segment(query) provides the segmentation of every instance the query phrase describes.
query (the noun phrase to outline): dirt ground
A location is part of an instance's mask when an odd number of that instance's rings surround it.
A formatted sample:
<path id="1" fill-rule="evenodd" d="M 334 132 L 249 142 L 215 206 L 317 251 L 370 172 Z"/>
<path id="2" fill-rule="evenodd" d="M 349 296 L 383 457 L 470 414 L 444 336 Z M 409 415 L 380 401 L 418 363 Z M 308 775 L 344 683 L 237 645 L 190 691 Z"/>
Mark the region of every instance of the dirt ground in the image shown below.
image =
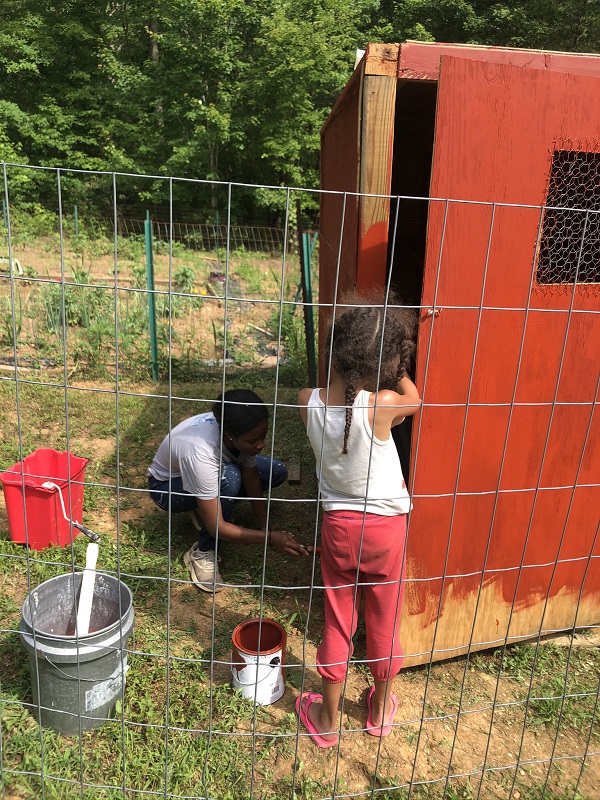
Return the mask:
<path id="1" fill-rule="evenodd" d="M 506 679 L 497 686 L 496 676 L 470 668 L 465 676 L 464 659 L 434 664 L 428 681 L 427 668 L 414 668 L 401 673 L 395 680 L 394 689 L 399 699 L 394 728 L 389 738 L 379 739 L 364 734 L 367 712 L 366 696 L 370 683 L 365 670 L 351 670 L 346 685 L 343 710 L 343 731 L 338 749 L 320 750 L 313 745 L 301 725 L 296 754 L 301 773 L 328 784 L 335 773 L 340 783 L 339 792 L 351 795 L 386 786 L 401 786 L 416 782 L 433 782 L 432 796 L 442 796 L 446 775 L 465 776 L 476 795 L 484 763 L 488 771 L 480 796 L 484 798 L 520 798 L 519 786 L 530 787 L 544 783 L 549 764 L 536 764 L 554 757 L 558 768 L 552 770 L 548 786 L 555 789 L 577 782 L 582 764 L 571 756 L 585 753 L 586 742 L 567 732 L 556 733 L 541 726 L 524 728 L 522 701 L 522 694 Z M 287 664 L 315 664 L 316 646 L 293 627 L 287 639 Z M 600 760 L 597 754 L 588 758 L 579 786 L 580 795 L 591 800 L 600 796 Z M 257 732 L 273 731 L 286 715 L 292 715 L 299 689 L 288 686 L 282 699 L 269 708 L 273 724 L 260 723 Z M 190 614 L 186 587 L 179 587 L 172 595 L 171 619 L 176 624 Z M 197 617 L 200 638 L 211 639 L 212 608 L 201 601 L 204 609 Z M 215 620 L 227 617 L 229 598 L 225 591 L 215 597 Z M 304 691 L 320 691 L 320 680 L 314 667 L 307 670 Z M 229 667 L 221 666 L 216 671 L 216 680 L 225 683 L 230 680 Z M 274 777 L 289 774 L 290 762 L 284 761 L 276 767 Z M 323 621 L 318 610 L 312 618 L 312 627 L 319 629 Z M 516 785 L 509 795 L 517 758 L 520 764 L 516 772 Z M 462 684 L 462 703 L 458 713 L 458 701 Z"/>
<path id="2" fill-rule="evenodd" d="M 484 799 L 529 797 L 528 789 L 544 784 L 550 757 L 556 759 L 548 783 L 558 797 L 571 797 L 560 792 L 579 780 L 580 797 L 591 800 L 600 796 L 600 759 L 592 742 L 584 771 L 577 756 L 586 752 L 586 738 L 566 730 L 559 733 L 542 725 L 524 725 L 524 687 L 471 666 L 465 671 L 465 661 L 461 658 L 424 667 L 405 670 L 395 680 L 398 708 L 391 736 L 381 740 L 364 734 L 367 712 L 366 695 L 370 682 L 366 671 L 360 667 L 351 669 L 345 691 L 343 711 L 343 731 L 338 749 L 318 750 L 300 725 L 298 739 L 290 732 L 293 759 L 279 757 L 272 766 L 272 783 L 296 770 L 297 775 L 330 786 L 336 778 L 338 794 L 349 795 L 424 782 L 433 797 L 442 797 L 446 776 L 461 776 L 462 785 L 468 781 L 471 793 L 455 797 L 476 797 L 485 764 L 486 776 L 479 796 Z M 211 641 L 213 627 L 234 626 L 239 620 L 255 615 L 256 601 L 237 588 L 223 591 L 214 598 L 198 591 L 192 584 L 175 582 L 170 590 L 170 622 L 172 630 L 186 631 L 193 616 L 196 634 L 189 638 L 182 654 L 193 658 Z M 268 718 L 256 722 L 255 732 L 265 734 L 279 730 L 285 720 L 295 732 L 294 704 L 299 692 L 302 664 L 310 665 L 305 673 L 304 691 L 319 691 L 320 680 L 314 667 L 322 622 L 321 604 L 318 598 L 310 617 L 310 636 L 290 625 L 285 659 L 292 676 L 280 701 L 268 707 Z M 109 535 L 114 529 L 114 519 L 108 511 L 96 512 L 95 525 L 99 533 Z M 121 521 L 132 520 L 151 509 L 151 502 L 144 496 L 136 507 L 122 511 Z M 229 665 L 215 664 L 214 680 L 217 685 L 230 684 L 231 676 Z M 109 447 L 104 440 L 90 439 L 86 443 L 87 452 L 100 456 Z M 292 612 L 295 604 L 291 597 L 278 604 L 279 613 Z M 20 599 L 24 588 L 17 584 L 3 587 Z M 581 647 L 595 646 L 593 639 L 581 637 Z M 0 526 L 4 527 L 4 508 L 2 504 Z M 222 569 L 227 580 L 227 564 Z"/>

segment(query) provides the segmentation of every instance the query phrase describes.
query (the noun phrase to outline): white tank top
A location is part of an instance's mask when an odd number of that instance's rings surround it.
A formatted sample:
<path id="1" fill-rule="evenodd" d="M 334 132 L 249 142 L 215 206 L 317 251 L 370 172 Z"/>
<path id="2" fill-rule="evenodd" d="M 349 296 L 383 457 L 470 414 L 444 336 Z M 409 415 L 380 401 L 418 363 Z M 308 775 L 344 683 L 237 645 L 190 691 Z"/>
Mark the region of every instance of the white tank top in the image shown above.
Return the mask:
<path id="1" fill-rule="evenodd" d="M 307 433 L 315 455 L 317 477 L 320 481 L 322 506 L 325 511 L 352 510 L 390 516 L 408 513 L 412 506 L 404 479 L 396 447 L 391 435 L 385 442 L 376 438 L 370 426 L 368 417 L 370 392 L 362 390 L 357 394 L 353 405 L 347 455 L 342 454 L 345 425 L 345 407 L 325 406 L 319 396 L 320 389 L 314 389 L 310 397 L 307 408 Z"/>

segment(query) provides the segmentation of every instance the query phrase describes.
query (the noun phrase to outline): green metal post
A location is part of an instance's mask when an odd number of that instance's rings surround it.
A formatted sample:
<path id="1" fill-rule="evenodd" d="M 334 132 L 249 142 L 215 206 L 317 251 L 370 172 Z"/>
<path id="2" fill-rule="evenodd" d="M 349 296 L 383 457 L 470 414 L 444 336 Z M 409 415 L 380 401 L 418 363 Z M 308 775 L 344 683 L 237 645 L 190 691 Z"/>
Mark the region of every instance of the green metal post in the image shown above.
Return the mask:
<path id="1" fill-rule="evenodd" d="M 75 236 L 79 236 L 78 223 L 78 207 L 76 204 L 74 207 L 74 228 Z"/>
<path id="2" fill-rule="evenodd" d="M 159 377 L 158 356 L 158 348 L 156 326 L 156 313 L 154 289 L 153 255 L 152 248 L 152 225 L 149 212 L 148 210 L 145 222 L 145 239 L 146 263 L 149 316 L 149 328 L 152 366 L 152 377 L 154 381 L 158 381 Z"/>
<path id="3" fill-rule="evenodd" d="M 317 385 L 317 367 L 314 324 L 313 305 L 304 305 L 308 365 L 310 385 L 314 387 Z M 305 297 L 304 302 L 307 304 L 312 304 L 313 300 L 312 293 L 311 258 L 312 251 L 311 244 L 311 235 L 307 233 L 303 233 L 303 257 L 302 261 L 304 293 Z"/>
<path id="4" fill-rule="evenodd" d="M 305 334 L 307 350 L 308 374 L 309 384 L 312 388 L 317 386 L 317 367 L 312 299 L 311 260 L 310 234 L 305 234 L 302 229 L 301 210 L 299 199 L 296 205 L 301 278 L 304 308 L 304 314 Z"/>
<path id="5" fill-rule="evenodd" d="M 2 201 L 3 225 L 5 229 L 8 229 L 8 223 L 7 212 L 6 203 L 4 199 Z"/>
<path id="6" fill-rule="evenodd" d="M 216 248 L 217 262 L 219 262 L 219 214 L 218 210 L 215 211 L 216 229 Z"/>

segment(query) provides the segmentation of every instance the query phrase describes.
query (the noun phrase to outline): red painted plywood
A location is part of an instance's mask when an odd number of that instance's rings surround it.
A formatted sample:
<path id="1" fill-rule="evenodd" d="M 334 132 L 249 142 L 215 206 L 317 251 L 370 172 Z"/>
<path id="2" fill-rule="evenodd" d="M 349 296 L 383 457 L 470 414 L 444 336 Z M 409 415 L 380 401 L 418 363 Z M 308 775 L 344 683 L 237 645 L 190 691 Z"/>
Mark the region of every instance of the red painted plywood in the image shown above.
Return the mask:
<path id="1" fill-rule="evenodd" d="M 455 44 L 415 42 L 405 42 L 400 47 L 400 54 L 398 64 L 398 76 L 402 78 L 428 80 L 437 80 L 439 76 L 441 56 L 453 56 L 468 59 L 549 71 L 569 72 L 575 74 L 600 76 L 600 57 L 596 55 L 519 49 Z"/>
<path id="2" fill-rule="evenodd" d="M 360 133 L 363 68 L 358 67 L 336 104 L 321 133 L 321 189 L 325 190 L 320 201 L 319 262 L 319 302 L 323 304 L 333 304 L 347 290 L 355 285 L 358 241 L 358 199 L 360 160 Z M 331 308 L 321 304 L 319 309 L 319 331 L 327 331 L 331 319 Z M 319 382 L 322 386 L 326 380 L 326 367 L 323 345 L 319 349 Z"/>
<path id="3" fill-rule="evenodd" d="M 600 80 L 593 77 L 458 58 L 442 57 L 431 190 L 429 222 L 422 305 L 440 308 L 441 314 L 422 318 L 416 378 L 426 404 L 416 422 L 412 457 L 414 504 L 408 538 L 409 598 L 403 620 L 403 637 L 416 662 L 427 660 L 432 647 L 438 657 L 466 651 L 473 630 L 477 642 L 536 634 L 542 621 L 546 629 L 574 625 L 580 585 L 598 522 L 600 495 L 592 448 L 598 448 L 598 414 L 594 410 L 600 355 L 600 286 L 535 286 L 535 256 L 541 216 L 539 208 L 493 207 L 493 203 L 540 206 L 544 202 L 553 143 L 562 137 L 590 141 L 600 137 Z M 577 624 L 597 622 L 600 617 L 600 570 L 589 568 Z M 575 562 L 555 564 L 569 553 L 577 554 Z"/>

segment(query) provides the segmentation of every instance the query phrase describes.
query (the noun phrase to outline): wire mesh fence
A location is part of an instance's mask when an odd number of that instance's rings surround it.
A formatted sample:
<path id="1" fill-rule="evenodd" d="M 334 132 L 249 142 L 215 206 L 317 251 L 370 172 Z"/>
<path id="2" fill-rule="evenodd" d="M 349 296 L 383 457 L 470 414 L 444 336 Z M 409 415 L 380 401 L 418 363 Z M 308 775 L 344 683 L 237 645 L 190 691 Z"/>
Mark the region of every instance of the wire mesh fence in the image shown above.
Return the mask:
<path id="1" fill-rule="evenodd" d="M 374 667 L 371 621 L 365 629 L 359 594 L 379 582 L 353 572 L 348 579 L 357 629 L 344 673 L 333 746 L 319 750 L 296 713 L 296 700 L 305 692 L 321 693 L 319 646 L 327 630 L 321 558 L 324 448 L 314 457 L 299 411 L 298 391 L 308 385 L 299 255 L 288 244 L 296 232 L 295 201 L 325 208 L 322 193 L 279 188 L 283 237 L 275 252 L 240 252 L 233 237 L 236 185 L 198 184 L 198 191 L 221 192 L 227 222 L 219 231 L 219 255 L 206 256 L 178 227 L 172 179 L 166 179 L 170 219 L 152 253 L 155 285 L 149 290 L 142 233 L 119 227 L 119 187 L 136 176 L 74 174 L 82 181 L 105 181 L 114 198 L 114 212 L 99 238 L 71 234 L 63 171 L 56 171 L 57 214 L 37 228 L 12 195 L 26 169 L 6 165 L 3 186 L 7 217 L 2 253 L 10 268 L 0 276 L 2 323 L 0 468 L 18 467 L 16 486 L 3 474 L 6 515 L 0 521 L 1 616 L 0 777 L 3 796 L 11 798 L 350 798 L 595 798 L 600 780 L 598 705 L 600 674 L 597 627 L 599 587 L 598 389 L 600 289 L 583 258 L 593 226 L 584 226 L 568 245 L 578 253 L 560 292 L 544 278 L 540 262 L 549 209 L 438 198 L 390 198 L 390 256 L 377 297 L 349 299 L 343 291 L 353 284 L 352 194 L 332 194 L 327 238 L 318 241 L 313 262 L 323 399 L 330 414 L 338 407 L 327 396 L 331 365 L 323 347 L 328 326 L 349 306 L 376 309 L 384 332 L 399 307 L 393 289 L 419 317 L 416 361 L 408 368 L 421 396 L 419 411 L 393 431 L 412 502 L 396 593 L 392 616 L 402 644 L 403 667 L 393 683 L 391 730 L 387 736 L 368 735 Z M 164 438 L 182 421 L 226 408 L 218 395 L 231 388 L 256 391 L 270 413 L 263 451 L 287 465 L 288 481 L 280 485 L 267 467 L 264 505 L 236 502 L 231 524 L 255 534 L 237 542 L 219 516 L 215 531 L 223 591 L 201 591 L 183 558 L 197 542 L 203 519 L 178 512 L 186 490 L 174 486 L 163 511 L 155 505 L 147 472 Z M 100 536 L 97 573 L 131 590 L 136 621 L 127 634 L 127 593 L 110 594 L 117 642 L 96 648 L 94 666 L 72 615 L 86 563 L 87 537 L 59 540 L 61 511 L 56 494 L 40 485 L 58 478 L 48 451 L 67 452 L 88 460 L 83 478 L 67 460 L 62 493 L 67 518 L 76 516 L 81 491 L 82 523 Z M 232 653 L 233 630 L 251 618 L 282 625 L 286 640 L 272 640 L 265 675 L 286 682 L 277 703 L 254 704 L 262 689 L 256 672 L 246 697 L 231 686 L 241 666 Z M 41 622 L 27 630 L 26 612 L 40 604 L 42 583 L 64 576 L 73 590 L 55 595 L 63 637 L 77 654 L 71 664 Z M 402 207 L 406 200 L 429 216 L 424 260 L 416 266 L 402 239 Z M 157 305 L 159 378 L 152 381 L 148 295 Z M 284 531 L 304 550 L 298 557 L 279 551 Z M 224 429 L 218 442 L 217 469 L 229 459 Z M 48 711 L 66 720 L 62 733 L 48 724 Z M 238 495 L 222 486 L 217 490 L 224 504 Z M 523 242 L 515 249 L 515 231 L 524 229 Z M 21 642 L 29 636 L 31 665 Z M 382 349 L 373 371 L 382 375 Z"/>
<path id="2" fill-rule="evenodd" d="M 283 228 L 257 225 L 231 225 L 212 223 L 174 222 L 156 220 L 153 225 L 156 239 L 167 242 L 172 239 L 180 243 L 190 250 L 213 251 L 219 256 L 220 251 L 225 247 L 228 240 L 230 249 L 269 253 L 279 253 L 283 245 L 285 234 Z M 131 219 L 123 218 L 118 220 L 119 235 L 126 237 L 144 236 L 144 219 Z M 103 227 L 111 223 L 110 219 L 101 221 Z"/>
<path id="3" fill-rule="evenodd" d="M 600 200 L 598 194 L 598 175 L 600 171 L 600 147 L 598 142 L 573 142 L 569 140 L 556 141 L 550 173 L 547 200 L 548 207 L 544 216 L 537 273 L 537 282 L 545 284 L 570 284 L 577 278 L 578 283 L 598 283 L 599 278 L 600 248 L 599 216 L 593 213 L 600 210 Z"/>

